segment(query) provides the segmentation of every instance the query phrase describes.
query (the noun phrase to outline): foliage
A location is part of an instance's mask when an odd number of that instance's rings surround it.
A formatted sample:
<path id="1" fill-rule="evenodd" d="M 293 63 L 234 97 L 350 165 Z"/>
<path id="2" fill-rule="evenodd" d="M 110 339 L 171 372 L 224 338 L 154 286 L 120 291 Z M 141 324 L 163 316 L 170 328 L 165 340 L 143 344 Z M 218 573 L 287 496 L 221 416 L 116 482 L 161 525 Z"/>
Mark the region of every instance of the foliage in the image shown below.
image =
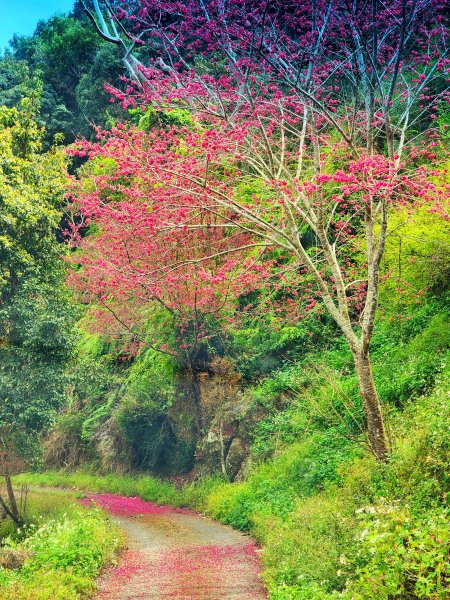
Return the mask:
<path id="1" fill-rule="evenodd" d="M 295 362 L 321 348 L 326 349 L 335 344 L 338 337 L 336 329 L 330 321 L 324 318 L 320 318 L 317 313 L 304 316 L 301 320 L 293 323 L 289 322 L 277 323 L 276 313 L 270 314 L 258 315 L 253 312 L 247 319 L 243 316 L 239 320 L 239 328 L 230 328 L 225 339 L 225 350 L 233 359 L 236 366 L 246 379 L 256 381 L 266 377 L 261 386 L 262 394 L 264 386 L 276 386 L 276 377 L 274 371 L 280 371 L 280 378 L 289 377 L 285 364 Z M 280 381 L 279 388 L 284 390 L 290 387 L 289 383 Z"/>
<path id="2" fill-rule="evenodd" d="M 123 69 L 111 45 L 104 42 L 88 25 L 81 10 L 77 16 L 58 16 L 45 21 L 40 21 L 33 36 L 14 36 L 10 43 L 10 49 L 0 61 L 0 102 L 10 107 L 17 105 L 22 93 L 20 88 L 26 76 L 26 68 L 33 75 L 41 77 L 43 84 L 43 93 L 40 117 L 46 124 L 45 144 L 50 147 L 56 134 L 62 135 L 67 143 L 72 142 L 79 133 L 89 136 L 93 133 L 93 125 L 105 124 L 112 115 L 122 114 L 121 108 L 110 105 L 110 94 L 103 89 L 106 83 L 120 85 L 120 78 Z"/>
<path id="3" fill-rule="evenodd" d="M 0 379 L 0 427 L 7 438 L 8 452 L 13 456 L 33 462 L 39 458 L 36 449 L 37 437 L 49 423 L 64 401 L 64 369 L 72 350 L 71 322 L 72 312 L 68 295 L 62 284 L 62 271 L 59 259 L 61 250 L 55 233 L 60 221 L 67 178 L 65 157 L 61 148 L 56 147 L 46 153 L 42 152 L 43 129 L 35 122 L 40 103 L 40 87 L 38 82 L 30 80 L 29 95 L 21 100 L 19 108 L 0 107 Z"/>
<path id="4" fill-rule="evenodd" d="M 450 251 L 448 245 L 449 224 L 447 220 L 440 218 L 438 214 L 422 207 L 412 212 L 403 209 L 396 212 L 391 219 L 391 226 L 392 232 L 388 240 L 384 260 L 384 271 L 391 274 L 383 289 L 382 304 L 397 304 L 398 311 L 402 312 L 403 305 L 417 302 L 421 295 L 428 292 L 440 295 L 446 291 L 449 279 L 450 259 Z"/>
<path id="5" fill-rule="evenodd" d="M 9 430 L 8 436 L 15 449 L 11 451 L 27 461 L 31 465 L 40 459 L 38 437 L 52 422 L 56 413 L 65 403 L 66 364 L 72 353 L 73 342 L 70 327 L 70 307 L 64 295 L 59 292 L 44 286 L 31 285 L 29 281 L 24 288 L 17 290 L 13 300 L 0 309 L 0 330 L 7 341 L 0 350 L 1 361 L 0 366 L 0 424 Z"/>
<path id="6" fill-rule="evenodd" d="M 35 82 L 35 88 L 30 91 L 30 96 L 21 100 L 20 109 L 0 107 L 0 200 L 1 214 L 0 229 L 1 233 L 0 242 L 1 263 L 0 278 L 0 292 L 3 296 L 12 293 L 11 286 L 17 285 L 25 275 L 32 275 L 37 279 L 49 278 L 51 268 L 56 265 L 59 251 L 55 235 L 55 230 L 59 223 L 65 188 L 67 181 L 65 174 L 66 159 L 61 148 L 55 148 L 45 153 L 41 153 L 41 146 L 43 131 L 36 122 L 35 117 L 39 108 L 40 96 L 39 84 Z"/>
<path id="7" fill-rule="evenodd" d="M 15 480 L 19 483 L 26 483 L 30 485 L 37 485 L 66 488 L 74 488 L 81 491 L 106 492 L 127 496 L 139 496 L 143 499 L 161 504 L 180 505 L 175 486 L 169 482 L 150 476 L 127 476 L 115 475 L 101 476 L 80 471 L 71 473 L 65 473 L 58 471 L 50 471 L 42 473 L 28 473 L 19 475 Z"/>
<path id="8" fill-rule="evenodd" d="M 385 400 L 400 405 L 415 396 L 424 393 L 432 387 L 436 376 L 441 370 L 448 352 L 450 341 L 448 334 L 448 318 L 446 312 L 440 312 L 433 314 L 433 306 L 430 305 L 415 313 L 411 311 L 411 318 L 410 338 L 397 339 L 396 350 L 393 351 L 395 336 L 391 336 L 390 340 L 385 342 L 383 349 L 379 354 L 378 362 L 375 366 L 375 372 L 378 377 L 380 392 Z M 414 327 L 425 315 L 428 321 L 427 326 L 423 330 L 411 335 Z M 394 379 L 389 374 L 395 368 L 401 366 L 401 370 Z M 393 359 L 395 354 L 396 360 L 394 365 Z M 407 331 L 407 326 L 403 329 Z"/>
<path id="9" fill-rule="evenodd" d="M 133 467 L 138 470 L 145 469 L 155 472 L 159 469 L 164 469 L 173 450 L 174 438 L 170 423 L 160 398 L 151 396 L 145 401 L 128 400 L 122 403 L 116 414 L 116 417 L 127 440 L 131 441 L 133 453 Z"/>
<path id="10" fill-rule="evenodd" d="M 0 60 L 0 106 L 5 106 L 11 108 L 19 106 L 22 99 L 26 93 L 25 87 L 29 72 L 25 61 L 20 61 L 8 56 Z"/>
<path id="11" fill-rule="evenodd" d="M 364 539 L 362 545 L 366 554 L 364 566 L 357 570 L 355 582 L 349 582 L 348 587 L 343 594 L 343 598 L 372 599 L 408 596 L 420 599 L 443 599 L 447 597 L 450 572 L 450 562 L 449 558 L 450 538 L 448 527 L 448 510 L 441 508 L 426 512 L 424 515 L 414 515 L 405 507 L 379 504 L 373 511 L 367 511 L 371 517 L 362 519 L 364 528 L 359 536 Z"/>
<path id="12" fill-rule="evenodd" d="M 25 530 L 28 525 L 36 525 L 39 520 L 55 518 L 63 515 L 75 501 L 77 497 L 76 493 L 69 491 L 53 490 L 42 490 L 28 489 L 26 496 L 26 509 L 24 512 L 24 521 Z M 0 545 L 4 538 L 10 537 L 15 540 L 23 538 L 22 533 L 24 529 L 18 530 L 12 521 L 5 519 L 0 525 Z"/>
<path id="13" fill-rule="evenodd" d="M 56 518 L 40 520 L 34 525 L 28 525 L 17 541 L 9 537 L 4 543 L 4 547 L 25 552 L 28 558 L 19 570 L 7 570 L 0 567 L 0 591 L 3 599 L 17 598 L 25 600 L 29 598 L 43 599 L 51 597 L 67 600 L 84 597 L 95 590 L 94 578 L 98 575 L 102 567 L 113 560 L 121 544 L 118 531 L 99 509 L 84 509 L 71 506 L 67 512 Z"/>
<path id="14" fill-rule="evenodd" d="M 78 124 L 79 130 L 84 133 L 89 131 L 89 126 L 105 124 L 107 127 L 112 125 L 123 115 L 123 111 L 116 105 L 110 103 L 111 95 L 104 87 L 105 83 L 119 83 L 119 77 L 123 68 L 118 56 L 109 45 L 102 45 L 96 52 L 94 58 L 86 65 L 86 71 L 81 77 L 75 91 L 76 96 L 77 110 L 84 121 Z"/>

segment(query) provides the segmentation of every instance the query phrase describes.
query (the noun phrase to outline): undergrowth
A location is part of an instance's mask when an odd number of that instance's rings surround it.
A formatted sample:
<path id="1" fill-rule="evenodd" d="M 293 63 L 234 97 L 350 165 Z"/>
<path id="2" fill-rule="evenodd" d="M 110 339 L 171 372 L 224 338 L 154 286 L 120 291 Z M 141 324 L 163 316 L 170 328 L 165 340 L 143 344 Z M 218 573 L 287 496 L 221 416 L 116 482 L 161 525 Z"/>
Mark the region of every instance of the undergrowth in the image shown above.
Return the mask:
<path id="1" fill-rule="evenodd" d="M 122 543 L 121 535 L 118 530 L 109 520 L 103 512 L 96 508 L 84 508 L 73 504 L 73 495 L 58 491 L 49 490 L 41 492 L 33 492 L 30 504 L 30 515 L 27 524 L 4 539 L 0 551 L 0 599 L 5 600 L 74 600 L 85 597 L 91 597 L 96 589 L 95 579 L 105 565 L 114 561 Z"/>
<path id="2" fill-rule="evenodd" d="M 104 492 L 127 496 L 138 496 L 147 501 L 176 506 L 180 504 L 181 500 L 175 485 L 152 476 L 115 475 L 107 475 L 103 476 L 82 471 L 70 473 L 59 471 L 47 471 L 43 473 L 29 473 L 18 475 L 15 479 L 17 484 L 26 483 L 30 485 L 69 488 L 79 491 Z"/>
<path id="3" fill-rule="evenodd" d="M 26 526 L 37 523 L 37 519 L 53 518 L 57 517 L 67 511 L 70 506 L 74 503 L 79 496 L 76 492 L 72 491 L 53 489 L 41 490 L 33 489 L 29 489 L 26 495 L 25 506 L 24 523 Z M 5 537 L 15 535 L 17 528 L 11 519 L 4 518 L 0 523 L 0 545 Z M 20 493 L 17 489 L 16 492 L 20 500 Z"/>
<path id="4" fill-rule="evenodd" d="M 443 298 L 409 309 L 408 319 L 380 322 L 375 336 L 372 356 L 377 384 L 385 411 L 393 452 L 387 464 L 377 464 L 368 450 L 361 426 L 362 411 L 348 351 L 338 343 L 319 356 L 309 355 L 303 360 L 276 372 L 253 388 L 255 406 L 264 406 L 266 417 L 253 429 L 252 464 L 242 481 L 230 484 L 219 477 L 198 480 L 178 490 L 172 483 L 148 476 L 102 476 L 81 472 L 69 473 L 53 472 L 20 476 L 17 481 L 134 496 L 159 503 L 192 507 L 257 538 L 263 549 L 264 576 L 271 598 L 277 600 L 446 600 L 450 593 L 450 545 L 448 497 L 450 485 L 450 406 L 448 395 L 450 380 L 449 360 L 450 328 Z"/>
<path id="5" fill-rule="evenodd" d="M 244 483 L 228 483 L 218 478 L 206 479 L 187 485 L 179 492 L 170 484 L 148 477 L 98 477 L 92 474 L 47 473 L 21 476 L 23 481 L 140 496 L 147 500 L 189 506 L 255 536 L 263 548 L 264 575 L 271 598 L 278 600 L 377 600 L 410 599 L 447 600 L 450 587 L 450 536 L 447 500 L 450 484 L 449 456 L 450 452 L 450 405 L 448 398 L 450 371 L 446 365 L 432 392 L 406 404 L 403 411 L 392 413 L 389 420 L 390 429 L 395 432 L 392 457 L 388 465 L 377 464 L 369 453 L 357 447 L 347 460 L 336 466 L 334 477 L 323 477 L 319 485 L 310 483 L 304 476 L 317 449 L 314 439 L 288 446 L 272 459 L 254 467 Z"/>

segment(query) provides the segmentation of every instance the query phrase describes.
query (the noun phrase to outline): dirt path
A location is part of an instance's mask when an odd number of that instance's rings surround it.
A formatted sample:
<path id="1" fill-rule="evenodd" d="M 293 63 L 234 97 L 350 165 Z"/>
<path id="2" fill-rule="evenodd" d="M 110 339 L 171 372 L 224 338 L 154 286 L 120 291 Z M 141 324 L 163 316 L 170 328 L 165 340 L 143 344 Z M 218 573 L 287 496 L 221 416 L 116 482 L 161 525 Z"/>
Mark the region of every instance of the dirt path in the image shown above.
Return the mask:
<path id="1" fill-rule="evenodd" d="M 136 498 L 128 498 L 104 494 L 87 496 L 83 503 L 95 502 L 110 513 L 112 517 L 127 534 L 127 549 L 121 558 L 119 566 L 109 569 L 100 580 L 97 600 L 152 599 L 205 600 L 225 599 L 258 600 L 268 598 L 260 579 L 260 565 L 256 546 L 248 537 L 188 510 L 156 505 Z"/>

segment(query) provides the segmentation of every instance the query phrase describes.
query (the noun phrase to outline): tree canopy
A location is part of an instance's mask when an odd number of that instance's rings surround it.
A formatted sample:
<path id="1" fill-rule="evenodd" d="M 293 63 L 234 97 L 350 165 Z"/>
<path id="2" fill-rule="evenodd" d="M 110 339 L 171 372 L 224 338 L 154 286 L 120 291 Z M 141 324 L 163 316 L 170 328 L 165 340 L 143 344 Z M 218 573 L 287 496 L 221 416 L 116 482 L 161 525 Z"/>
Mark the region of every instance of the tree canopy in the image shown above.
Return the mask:
<path id="1" fill-rule="evenodd" d="M 70 318 L 67 302 L 61 289 L 62 275 L 60 260 L 62 249 L 57 240 L 57 231 L 60 223 L 68 177 L 66 171 L 67 160 L 62 147 L 55 147 L 47 152 L 42 152 L 43 128 L 35 122 L 40 106 L 40 85 L 31 79 L 27 96 L 22 98 L 18 108 L 0 107 L 0 371 L 0 428 L 18 441 L 14 452 L 30 457 L 31 442 L 50 421 L 64 400 L 64 384 L 63 369 L 71 349 Z"/>

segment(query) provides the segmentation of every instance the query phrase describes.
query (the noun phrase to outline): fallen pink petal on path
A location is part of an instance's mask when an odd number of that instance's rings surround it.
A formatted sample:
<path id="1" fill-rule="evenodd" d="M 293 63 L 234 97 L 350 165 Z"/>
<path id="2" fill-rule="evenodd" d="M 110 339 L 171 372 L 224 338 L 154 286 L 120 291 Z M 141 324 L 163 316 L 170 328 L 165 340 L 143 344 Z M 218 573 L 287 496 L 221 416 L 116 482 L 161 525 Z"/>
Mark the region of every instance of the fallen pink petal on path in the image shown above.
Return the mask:
<path id="1" fill-rule="evenodd" d="M 119 565 L 109 569 L 104 573 L 99 582 L 98 600 L 143 600 L 147 599 L 204 600 L 226 599 L 235 600 L 261 600 L 267 598 L 260 576 L 261 568 L 257 545 L 247 536 L 212 521 L 190 510 L 158 505 L 141 499 L 105 494 L 91 494 L 81 501 L 85 505 L 94 503 L 110 513 L 112 517 L 126 533 L 128 549 L 121 556 Z"/>
<path id="2" fill-rule="evenodd" d="M 113 515 L 130 516 L 142 514 L 164 514 L 170 512 L 174 512 L 188 514 L 196 514 L 189 510 L 181 508 L 174 508 L 167 506 L 145 501 L 138 497 L 129 497 L 110 494 L 90 494 L 80 501 L 82 504 L 87 505 L 94 503 L 107 510 Z"/>

